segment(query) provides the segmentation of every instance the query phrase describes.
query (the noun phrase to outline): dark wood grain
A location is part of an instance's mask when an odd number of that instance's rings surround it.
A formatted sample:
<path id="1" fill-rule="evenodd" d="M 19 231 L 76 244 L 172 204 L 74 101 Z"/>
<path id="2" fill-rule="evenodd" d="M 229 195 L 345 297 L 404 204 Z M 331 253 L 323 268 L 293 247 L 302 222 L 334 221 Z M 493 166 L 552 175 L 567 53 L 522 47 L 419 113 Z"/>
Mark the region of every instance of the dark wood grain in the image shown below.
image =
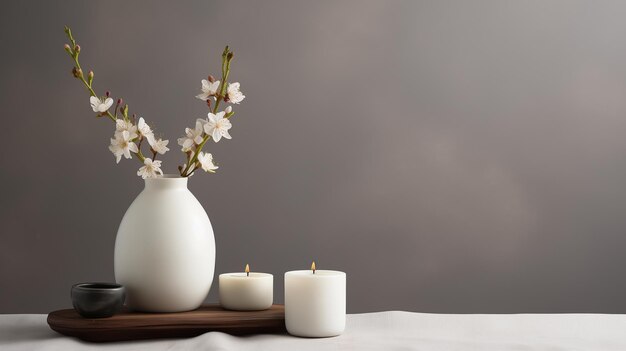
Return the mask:
<path id="1" fill-rule="evenodd" d="M 126 341 L 130 340 L 191 337 L 212 331 L 218 331 L 234 335 L 242 335 L 266 333 L 285 333 L 284 305 L 273 305 L 269 310 L 261 311 L 231 311 L 222 309 L 219 305 L 207 305 L 193 311 L 178 313 L 142 313 L 127 311 L 122 312 L 110 318 L 96 319 L 87 319 L 80 316 L 72 309 L 54 311 L 48 315 L 47 322 L 52 329 L 64 335 L 76 337 L 86 341 L 97 342 Z"/>

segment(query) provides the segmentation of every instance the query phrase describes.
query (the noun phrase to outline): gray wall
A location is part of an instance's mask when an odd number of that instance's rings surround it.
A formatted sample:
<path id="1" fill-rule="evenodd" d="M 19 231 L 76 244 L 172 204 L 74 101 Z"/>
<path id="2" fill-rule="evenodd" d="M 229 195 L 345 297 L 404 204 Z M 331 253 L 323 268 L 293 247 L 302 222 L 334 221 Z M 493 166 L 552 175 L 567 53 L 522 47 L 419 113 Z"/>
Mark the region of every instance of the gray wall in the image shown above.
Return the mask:
<path id="1" fill-rule="evenodd" d="M 0 98 L 2 110 L 0 201 L 0 313 L 42 313 L 69 305 L 69 286 L 77 281 L 114 280 L 112 260 L 116 229 L 126 208 L 142 188 L 135 161 L 115 162 L 107 147 L 112 128 L 110 121 L 94 119 L 84 90 L 70 75 L 71 64 L 63 49 L 63 24 L 71 25 L 83 48 L 82 63 L 96 71 L 96 87 L 120 96 L 173 142 L 206 109 L 195 97 L 202 77 L 219 71 L 219 53 L 226 42 L 236 50 L 232 79 L 240 81 L 247 98 L 237 110 L 231 139 L 210 147 L 221 166 L 218 175 L 194 175 L 190 186 L 213 220 L 218 250 L 216 273 L 241 270 L 245 263 L 276 276 L 276 300 L 282 301 L 282 272 L 307 267 L 314 258 L 320 267 L 347 271 L 349 312 L 402 309 L 435 312 L 626 312 L 626 186 L 626 3 L 605 1 L 220 1 L 216 2 L 16 1 L 3 3 L 1 14 Z M 182 155 L 175 149 L 165 157 L 166 168 L 173 172 Z M 217 301 L 214 288 L 208 300 Z"/>

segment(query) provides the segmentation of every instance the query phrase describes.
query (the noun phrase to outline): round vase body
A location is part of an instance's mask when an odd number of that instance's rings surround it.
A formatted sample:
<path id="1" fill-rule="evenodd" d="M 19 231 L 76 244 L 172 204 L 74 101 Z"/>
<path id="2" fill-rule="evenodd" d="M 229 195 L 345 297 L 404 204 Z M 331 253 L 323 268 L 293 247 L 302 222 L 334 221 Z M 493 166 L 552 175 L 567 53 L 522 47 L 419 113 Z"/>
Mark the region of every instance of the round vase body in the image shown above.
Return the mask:
<path id="1" fill-rule="evenodd" d="M 187 178 L 165 176 L 158 178 L 149 178 L 145 180 L 145 187 L 125 213 L 117 233 L 114 258 L 115 280 L 126 287 L 128 307 L 134 310 L 149 312 L 179 312 L 197 309 L 203 302 L 210 290 L 214 274 L 215 260 L 215 244 L 213 230 L 207 214 L 197 199 L 187 188 Z"/>

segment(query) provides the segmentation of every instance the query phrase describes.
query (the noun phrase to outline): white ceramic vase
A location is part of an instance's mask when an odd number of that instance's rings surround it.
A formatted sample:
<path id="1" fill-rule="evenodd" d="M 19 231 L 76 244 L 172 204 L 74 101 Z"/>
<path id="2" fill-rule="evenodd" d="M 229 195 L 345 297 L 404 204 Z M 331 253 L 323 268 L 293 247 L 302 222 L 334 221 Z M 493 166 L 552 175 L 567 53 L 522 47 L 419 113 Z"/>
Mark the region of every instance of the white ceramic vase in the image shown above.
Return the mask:
<path id="1" fill-rule="evenodd" d="M 177 312 L 193 310 L 200 306 L 210 290 L 214 274 L 215 260 L 215 244 L 213 231 L 209 218 L 200 203 L 187 188 L 187 178 L 167 176 L 145 180 L 145 187 L 127 210 L 118 230 L 115 246 L 114 265 L 116 282 L 126 287 L 127 296 L 126 303 L 131 309 L 148 312 Z"/>

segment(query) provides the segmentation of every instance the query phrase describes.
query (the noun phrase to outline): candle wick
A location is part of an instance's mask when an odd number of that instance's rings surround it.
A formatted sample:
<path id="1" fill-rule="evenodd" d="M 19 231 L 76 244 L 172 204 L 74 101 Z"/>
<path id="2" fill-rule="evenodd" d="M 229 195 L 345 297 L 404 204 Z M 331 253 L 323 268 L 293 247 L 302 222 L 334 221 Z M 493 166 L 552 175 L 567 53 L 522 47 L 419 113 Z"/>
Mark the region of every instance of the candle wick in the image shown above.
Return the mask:
<path id="1" fill-rule="evenodd" d="M 247 276 L 249 277 L 250 272 L 246 272 Z"/>

